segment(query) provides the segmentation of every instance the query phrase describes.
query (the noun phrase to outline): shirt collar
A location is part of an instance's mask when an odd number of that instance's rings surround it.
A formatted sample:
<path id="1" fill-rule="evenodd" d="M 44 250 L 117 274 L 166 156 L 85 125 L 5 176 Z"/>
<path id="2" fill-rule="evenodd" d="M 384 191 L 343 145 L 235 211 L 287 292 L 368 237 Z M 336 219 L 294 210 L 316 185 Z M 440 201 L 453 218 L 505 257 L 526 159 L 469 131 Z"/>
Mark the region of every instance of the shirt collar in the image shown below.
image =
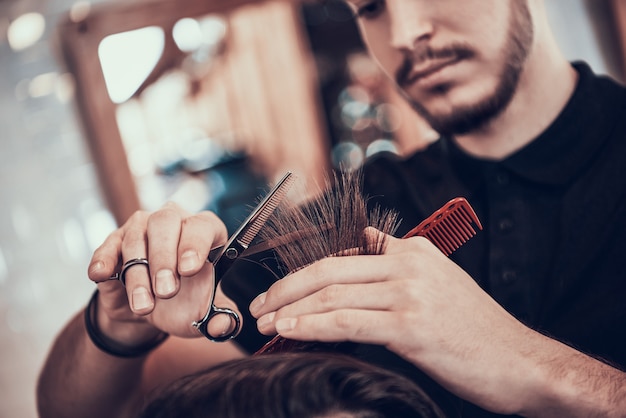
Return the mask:
<path id="1" fill-rule="evenodd" d="M 477 185 L 486 166 L 498 165 L 503 169 L 509 170 L 519 176 L 541 184 L 557 186 L 566 184 L 591 161 L 596 153 L 607 140 L 624 108 L 624 95 L 621 89 L 615 88 L 615 83 L 603 77 L 596 77 L 587 64 L 575 62 L 574 67 L 579 72 L 579 79 L 574 93 L 563 110 L 554 122 L 540 135 L 526 146 L 500 162 L 484 160 L 470 156 L 463 151 L 450 139 L 442 146 L 447 147 L 454 164 L 459 171 L 461 178 L 465 178 L 468 186 Z"/>

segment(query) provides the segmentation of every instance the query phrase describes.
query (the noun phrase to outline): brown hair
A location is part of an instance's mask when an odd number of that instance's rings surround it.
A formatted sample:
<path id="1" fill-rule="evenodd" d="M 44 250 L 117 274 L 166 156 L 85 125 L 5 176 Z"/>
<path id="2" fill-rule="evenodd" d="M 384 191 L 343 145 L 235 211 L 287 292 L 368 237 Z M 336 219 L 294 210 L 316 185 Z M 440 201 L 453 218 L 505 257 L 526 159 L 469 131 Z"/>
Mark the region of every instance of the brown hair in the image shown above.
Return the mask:
<path id="1" fill-rule="evenodd" d="M 381 418 L 392 417 L 415 418 L 441 418 L 442 414 L 430 399 L 415 383 L 400 375 L 344 355 L 324 353 L 281 353 L 234 360 L 217 365 L 205 371 L 182 378 L 158 394 L 144 409 L 139 418 L 171 418 L 175 417 L 198 418 L 320 418 L 342 413 L 355 418 Z"/>
<path id="2" fill-rule="evenodd" d="M 318 195 L 304 204 L 279 206 L 259 234 L 266 242 L 278 242 L 285 241 L 285 237 L 290 237 L 285 245 L 277 245 L 274 250 L 286 274 L 297 270 L 325 257 L 332 256 L 366 254 L 372 255 L 382 253 L 385 245 L 385 235 L 374 236 L 363 233 L 367 227 L 373 227 L 387 234 L 394 234 L 398 223 L 397 213 L 389 210 L 384 211 L 377 207 L 369 207 L 367 198 L 362 193 L 362 171 L 335 173 Z"/>

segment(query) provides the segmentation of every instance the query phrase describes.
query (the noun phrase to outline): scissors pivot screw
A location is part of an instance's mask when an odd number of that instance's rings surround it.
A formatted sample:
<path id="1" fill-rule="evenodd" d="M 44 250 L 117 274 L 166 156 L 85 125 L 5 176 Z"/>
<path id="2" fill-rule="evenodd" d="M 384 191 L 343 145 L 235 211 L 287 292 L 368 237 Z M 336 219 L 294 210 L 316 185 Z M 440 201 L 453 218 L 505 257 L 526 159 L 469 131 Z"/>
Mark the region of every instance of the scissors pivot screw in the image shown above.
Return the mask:
<path id="1" fill-rule="evenodd" d="M 238 257 L 239 253 L 237 249 L 230 247 L 232 248 L 228 248 L 225 254 L 229 259 L 234 259 Z"/>

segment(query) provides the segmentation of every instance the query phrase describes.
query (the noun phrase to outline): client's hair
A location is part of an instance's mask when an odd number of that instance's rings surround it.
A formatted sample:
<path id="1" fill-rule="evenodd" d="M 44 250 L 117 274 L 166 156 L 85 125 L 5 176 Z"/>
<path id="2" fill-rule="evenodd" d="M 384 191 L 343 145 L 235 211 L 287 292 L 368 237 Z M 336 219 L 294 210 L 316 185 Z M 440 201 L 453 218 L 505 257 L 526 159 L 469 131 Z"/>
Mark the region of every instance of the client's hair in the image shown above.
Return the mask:
<path id="1" fill-rule="evenodd" d="M 443 417 L 442 413 L 428 397 L 415 383 L 400 375 L 347 356 L 333 353 L 279 353 L 234 360 L 217 365 L 205 371 L 182 378 L 166 388 L 148 403 L 139 418 L 171 418 L 175 417 L 196 418 L 326 418 L 334 417 L 379 418 L 389 417 L 418 418 Z"/>

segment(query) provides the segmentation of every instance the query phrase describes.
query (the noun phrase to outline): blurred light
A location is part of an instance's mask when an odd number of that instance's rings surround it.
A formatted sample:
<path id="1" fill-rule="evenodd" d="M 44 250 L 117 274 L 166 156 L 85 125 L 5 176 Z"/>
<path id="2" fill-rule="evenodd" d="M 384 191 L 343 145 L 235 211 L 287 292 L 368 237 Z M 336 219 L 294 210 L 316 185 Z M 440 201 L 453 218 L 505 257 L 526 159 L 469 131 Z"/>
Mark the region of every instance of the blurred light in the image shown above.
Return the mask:
<path id="1" fill-rule="evenodd" d="M 202 33 L 199 22 L 197 20 L 190 18 L 185 18 L 180 20 L 174 25 L 172 33 L 175 43 L 181 51 L 188 52 L 195 50 L 202 44 Z"/>
<path id="2" fill-rule="evenodd" d="M 71 7 L 69 13 L 69 17 L 72 22 L 79 22 L 85 19 L 88 15 L 91 9 L 91 3 L 88 1 L 82 1 L 82 0 L 74 3 Z"/>
<path id="3" fill-rule="evenodd" d="M 347 141 L 340 143 L 334 147 L 331 153 L 331 159 L 334 167 L 344 171 L 352 171 L 358 169 L 363 164 L 364 158 L 364 154 L 361 148 L 356 143 Z"/>
<path id="4" fill-rule="evenodd" d="M 164 33 L 160 27 L 146 27 L 142 28 L 107 36 L 99 43 L 98 53 L 108 93 L 113 103 L 122 103 L 132 97 L 151 72 L 162 55 L 164 48 Z"/>
<path id="5" fill-rule="evenodd" d="M 84 218 L 86 238 L 90 251 L 93 251 L 102 244 L 108 235 L 116 229 L 116 224 L 112 215 L 109 211 L 102 209 L 92 212 Z"/>
<path id="6" fill-rule="evenodd" d="M 338 103 L 342 106 L 348 103 L 354 102 L 358 102 L 368 104 L 372 103 L 372 99 L 368 91 L 363 87 L 357 85 L 353 85 L 347 87 L 341 91 L 338 97 Z"/>
<path id="7" fill-rule="evenodd" d="M 379 139 L 372 142 L 368 145 L 365 154 L 367 158 L 377 153 L 382 152 L 391 152 L 397 154 L 398 152 L 397 148 L 394 142 L 388 139 Z"/>
<path id="8" fill-rule="evenodd" d="M 67 103 L 74 97 L 75 89 L 75 84 L 73 76 L 69 73 L 65 73 L 58 76 L 55 83 L 55 94 L 60 103 Z"/>
<path id="9" fill-rule="evenodd" d="M 182 158 L 185 169 L 196 172 L 205 170 L 216 164 L 225 155 L 225 150 L 212 139 L 207 137 L 203 130 L 191 128 L 181 133 L 180 139 L 177 143 L 178 155 Z"/>
<path id="10" fill-rule="evenodd" d="M 217 44 L 221 43 L 224 39 L 226 35 L 227 29 L 227 25 L 226 21 L 222 18 L 218 16 L 208 16 L 200 19 L 200 24 L 201 32 L 203 36 L 203 43 L 210 44 Z"/>
<path id="11" fill-rule="evenodd" d="M 7 34 L 7 38 L 10 46 L 14 51 L 19 51 L 27 48 L 39 41 L 44 33 L 46 24 L 43 15 L 36 13 L 26 13 L 14 20 L 9 26 Z"/>
<path id="12" fill-rule="evenodd" d="M 350 76 L 354 83 L 362 86 L 367 90 L 374 91 L 380 88 L 383 75 L 380 68 L 368 53 L 361 52 L 356 53 L 351 53 L 347 58 L 347 64 Z"/>
<path id="13" fill-rule="evenodd" d="M 137 190 L 141 204 L 141 206 L 147 210 L 154 211 L 161 207 L 168 198 L 166 191 L 162 182 L 157 176 L 148 176 L 137 180 Z"/>
<path id="14" fill-rule="evenodd" d="M 130 150 L 137 146 L 143 145 L 149 142 L 146 131 L 145 115 L 144 110 L 138 100 L 130 100 L 116 107 L 116 120 L 126 150 Z M 156 122 L 161 119 L 155 118 Z M 166 95 L 163 97 L 172 97 Z M 162 102 L 168 102 L 166 99 Z M 151 93 L 148 89 L 147 93 Z M 149 103 L 148 99 L 146 102 Z"/>
<path id="15" fill-rule="evenodd" d="M 384 103 L 376 106 L 376 118 L 377 124 L 383 131 L 388 132 L 394 132 L 398 130 L 402 124 L 402 116 L 400 111 L 395 105 L 388 103 Z"/>
<path id="16" fill-rule="evenodd" d="M 171 195 L 169 199 L 188 211 L 193 212 L 197 212 L 202 210 L 207 206 L 210 196 L 204 179 L 190 177 L 185 179 L 175 192 Z"/>
<path id="17" fill-rule="evenodd" d="M 362 130 L 369 126 L 371 122 L 369 119 L 369 114 L 370 108 L 369 104 L 357 101 L 356 101 L 345 104 L 341 109 L 341 119 L 343 124 L 347 127 L 353 130 Z"/>
<path id="18" fill-rule="evenodd" d="M 28 92 L 31 97 L 36 98 L 41 97 L 52 94 L 54 92 L 58 74 L 54 72 L 50 72 L 48 73 L 40 74 L 31 80 L 28 87 Z"/>
<path id="19" fill-rule="evenodd" d="M 136 146 L 127 151 L 127 155 L 129 167 L 134 176 L 139 177 L 153 173 L 155 168 L 155 164 L 152 157 L 152 151 L 149 144 L 142 145 Z"/>
<path id="20" fill-rule="evenodd" d="M 214 47 L 220 44 L 224 40 L 227 29 L 227 25 L 224 19 L 218 16 L 208 16 L 199 20 L 190 18 L 185 18 L 180 20 L 174 25 L 172 33 L 173 38 L 180 51 L 189 52 L 195 51 L 203 47 L 210 46 Z"/>

